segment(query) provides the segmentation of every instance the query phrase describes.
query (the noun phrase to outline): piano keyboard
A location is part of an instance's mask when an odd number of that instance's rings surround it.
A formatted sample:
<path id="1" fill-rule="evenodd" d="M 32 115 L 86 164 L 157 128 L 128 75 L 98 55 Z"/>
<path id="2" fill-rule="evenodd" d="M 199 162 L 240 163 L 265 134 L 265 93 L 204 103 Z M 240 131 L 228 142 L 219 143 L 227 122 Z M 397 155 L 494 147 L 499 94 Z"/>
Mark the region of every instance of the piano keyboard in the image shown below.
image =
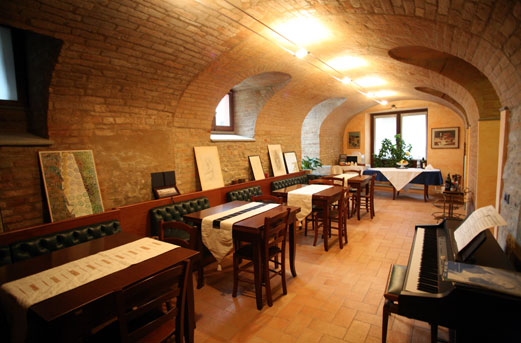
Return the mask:
<path id="1" fill-rule="evenodd" d="M 407 279 L 405 281 L 404 290 L 416 293 L 439 293 L 438 276 L 438 262 L 437 239 L 436 230 L 420 228 L 417 228 L 415 238 L 410 257 L 409 262 Z"/>

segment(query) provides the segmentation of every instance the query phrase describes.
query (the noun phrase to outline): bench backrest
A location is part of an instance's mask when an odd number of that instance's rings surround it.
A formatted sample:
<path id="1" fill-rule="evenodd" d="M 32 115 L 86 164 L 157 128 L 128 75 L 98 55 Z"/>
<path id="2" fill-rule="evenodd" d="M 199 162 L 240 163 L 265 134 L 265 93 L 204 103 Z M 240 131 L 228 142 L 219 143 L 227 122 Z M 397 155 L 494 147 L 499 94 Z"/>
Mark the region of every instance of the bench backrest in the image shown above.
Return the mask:
<path id="1" fill-rule="evenodd" d="M 262 195 L 262 192 L 260 186 L 252 186 L 254 187 L 250 187 L 234 190 L 226 193 L 226 198 L 227 202 L 238 200 L 245 201 L 251 201 L 251 197 L 253 196 Z"/>
<path id="2" fill-rule="evenodd" d="M 150 209 L 151 227 L 151 231 L 152 235 L 158 235 L 159 224 L 161 220 L 166 221 L 177 221 L 184 222 L 183 216 L 186 214 L 199 211 L 210 207 L 208 197 L 200 197 L 157 207 Z"/>
<path id="3" fill-rule="evenodd" d="M 121 226 L 119 220 L 112 220 L 106 222 L 91 224 L 84 226 L 50 234 L 34 237 L 24 240 L 14 242 L 9 245 L 0 248 L 0 265 L 12 263 L 49 253 L 53 251 L 68 247 L 95 239 L 121 232 Z"/>
<path id="4" fill-rule="evenodd" d="M 308 175 L 301 175 L 299 176 L 293 177 L 285 179 L 278 180 L 271 183 L 271 189 L 272 191 L 283 188 L 291 186 L 297 184 L 307 184 L 308 182 Z"/>

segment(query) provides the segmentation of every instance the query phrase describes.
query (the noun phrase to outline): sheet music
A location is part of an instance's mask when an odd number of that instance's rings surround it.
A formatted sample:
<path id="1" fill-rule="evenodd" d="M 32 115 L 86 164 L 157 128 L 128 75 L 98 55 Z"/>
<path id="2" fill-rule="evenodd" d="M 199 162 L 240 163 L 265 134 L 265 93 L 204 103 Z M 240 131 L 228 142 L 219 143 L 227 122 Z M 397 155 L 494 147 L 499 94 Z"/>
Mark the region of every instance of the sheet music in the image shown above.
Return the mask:
<path id="1" fill-rule="evenodd" d="M 468 244 L 481 232 L 486 229 L 495 226 L 507 225 L 506 221 L 502 218 L 493 206 L 490 205 L 474 211 L 454 232 L 454 236 L 458 249 L 458 253 Z"/>

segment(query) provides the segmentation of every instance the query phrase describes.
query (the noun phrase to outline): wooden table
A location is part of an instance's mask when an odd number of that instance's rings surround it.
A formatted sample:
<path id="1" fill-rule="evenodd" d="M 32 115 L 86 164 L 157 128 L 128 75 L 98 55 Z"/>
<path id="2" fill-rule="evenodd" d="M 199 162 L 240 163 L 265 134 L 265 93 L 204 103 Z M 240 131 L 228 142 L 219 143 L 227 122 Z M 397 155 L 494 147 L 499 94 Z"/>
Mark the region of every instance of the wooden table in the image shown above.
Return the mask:
<path id="1" fill-rule="evenodd" d="M 264 225 L 264 221 L 266 217 L 273 216 L 290 208 L 293 219 L 295 215 L 301 208 L 291 207 L 281 205 L 269 210 L 235 223 L 233 226 L 233 235 L 237 234 L 241 235 L 241 240 L 248 240 L 255 244 L 260 243 L 262 229 Z M 196 212 L 194 212 L 184 215 L 184 220 L 192 223 L 200 229 L 202 220 L 204 217 L 226 211 L 250 203 L 245 201 L 233 201 Z M 295 278 L 297 275 L 295 265 L 296 244 L 295 243 L 295 225 L 294 220 L 289 227 L 289 257 L 291 273 Z M 256 294 L 257 308 L 262 308 L 262 291 L 259 283 L 259 288 L 256 284 Z M 260 263 L 254 263 L 255 268 L 260 268 Z"/>
<path id="2" fill-rule="evenodd" d="M 409 183 L 416 184 L 424 184 L 424 201 L 426 202 L 429 198 L 428 189 L 430 185 L 443 185 L 443 179 L 440 170 L 422 170 L 422 172 L 411 180 Z M 369 175 L 376 174 L 376 181 L 389 181 L 382 173 L 378 168 L 364 170 L 363 175 Z M 392 183 L 390 184 L 393 188 L 393 200 L 395 200 L 397 193 L 399 196 L 399 190 L 398 192 Z M 398 168 L 394 168 L 398 170 Z"/>
<path id="3" fill-rule="evenodd" d="M 324 190 L 313 194 L 312 197 L 312 201 L 313 205 L 317 208 L 323 209 L 322 211 L 324 227 L 323 229 L 324 243 L 324 247 L 325 251 L 328 251 L 328 241 L 330 226 L 329 228 L 330 223 L 329 219 L 330 213 L 329 209 L 332 204 L 340 199 L 342 192 L 342 186 L 333 186 Z M 310 185 L 304 184 L 299 184 L 272 191 L 272 195 L 283 197 L 287 202 L 287 194 L 292 191 Z"/>
<path id="4" fill-rule="evenodd" d="M 119 290 L 179 263 L 185 260 L 194 258 L 198 252 L 180 247 L 88 283 L 33 305 L 28 310 L 27 319 L 29 339 L 37 341 L 70 342 L 79 340 L 89 334 L 91 329 L 116 317 L 115 291 Z M 106 250 L 138 240 L 141 236 L 125 232 L 107 236 L 13 264 L 0 267 L 0 284 L 18 279 Z M 187 305 L 185 309 L 185 340 L 193 343 L 193 332 L 195 325 L 193 309 L 193 287 L 190 277 L 187 287 Z M 52 340 L 43 336 L 47 334 L 53 335 Z M 6 311 L 3 307 L 0 311 Z"/>

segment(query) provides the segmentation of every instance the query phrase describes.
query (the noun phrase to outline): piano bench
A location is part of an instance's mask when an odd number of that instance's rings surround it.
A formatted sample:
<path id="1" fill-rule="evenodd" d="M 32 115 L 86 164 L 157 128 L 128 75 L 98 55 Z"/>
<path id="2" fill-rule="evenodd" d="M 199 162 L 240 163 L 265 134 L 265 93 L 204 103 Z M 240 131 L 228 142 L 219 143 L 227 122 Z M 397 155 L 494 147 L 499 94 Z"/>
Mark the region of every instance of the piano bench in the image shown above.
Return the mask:
<path id="1" fill-rule="evenodd" d="M 399 306 L 398 305 L 398 301 L 399 295 L 403 287 L 407 270 L 407 266 L 393 264 L 390 269 L 385 290 L 384 296 L 385 300 L 383 308 L 382 336 L 382 343 L 385 343 L 387 334 L 388 320 L 391 313 L 398 313 Z"/>
<path id="2" fill-rule="evenodd" d="M 402 291 L 405 280 L 407 270 L 407 266 L 393 264 L 390 269 L 384 295 L 385 300 L 383 308 L 382 337 L 382 343 L 386 342 L 388 324 L 388 320 L 391 313 L 399 314 L 399 305 L 398 301 L 401 290 Z M 438 326 L 436 324 L 430 323 L 431 327 L 431 343 L 438 342 L 437 335 Z"/>

